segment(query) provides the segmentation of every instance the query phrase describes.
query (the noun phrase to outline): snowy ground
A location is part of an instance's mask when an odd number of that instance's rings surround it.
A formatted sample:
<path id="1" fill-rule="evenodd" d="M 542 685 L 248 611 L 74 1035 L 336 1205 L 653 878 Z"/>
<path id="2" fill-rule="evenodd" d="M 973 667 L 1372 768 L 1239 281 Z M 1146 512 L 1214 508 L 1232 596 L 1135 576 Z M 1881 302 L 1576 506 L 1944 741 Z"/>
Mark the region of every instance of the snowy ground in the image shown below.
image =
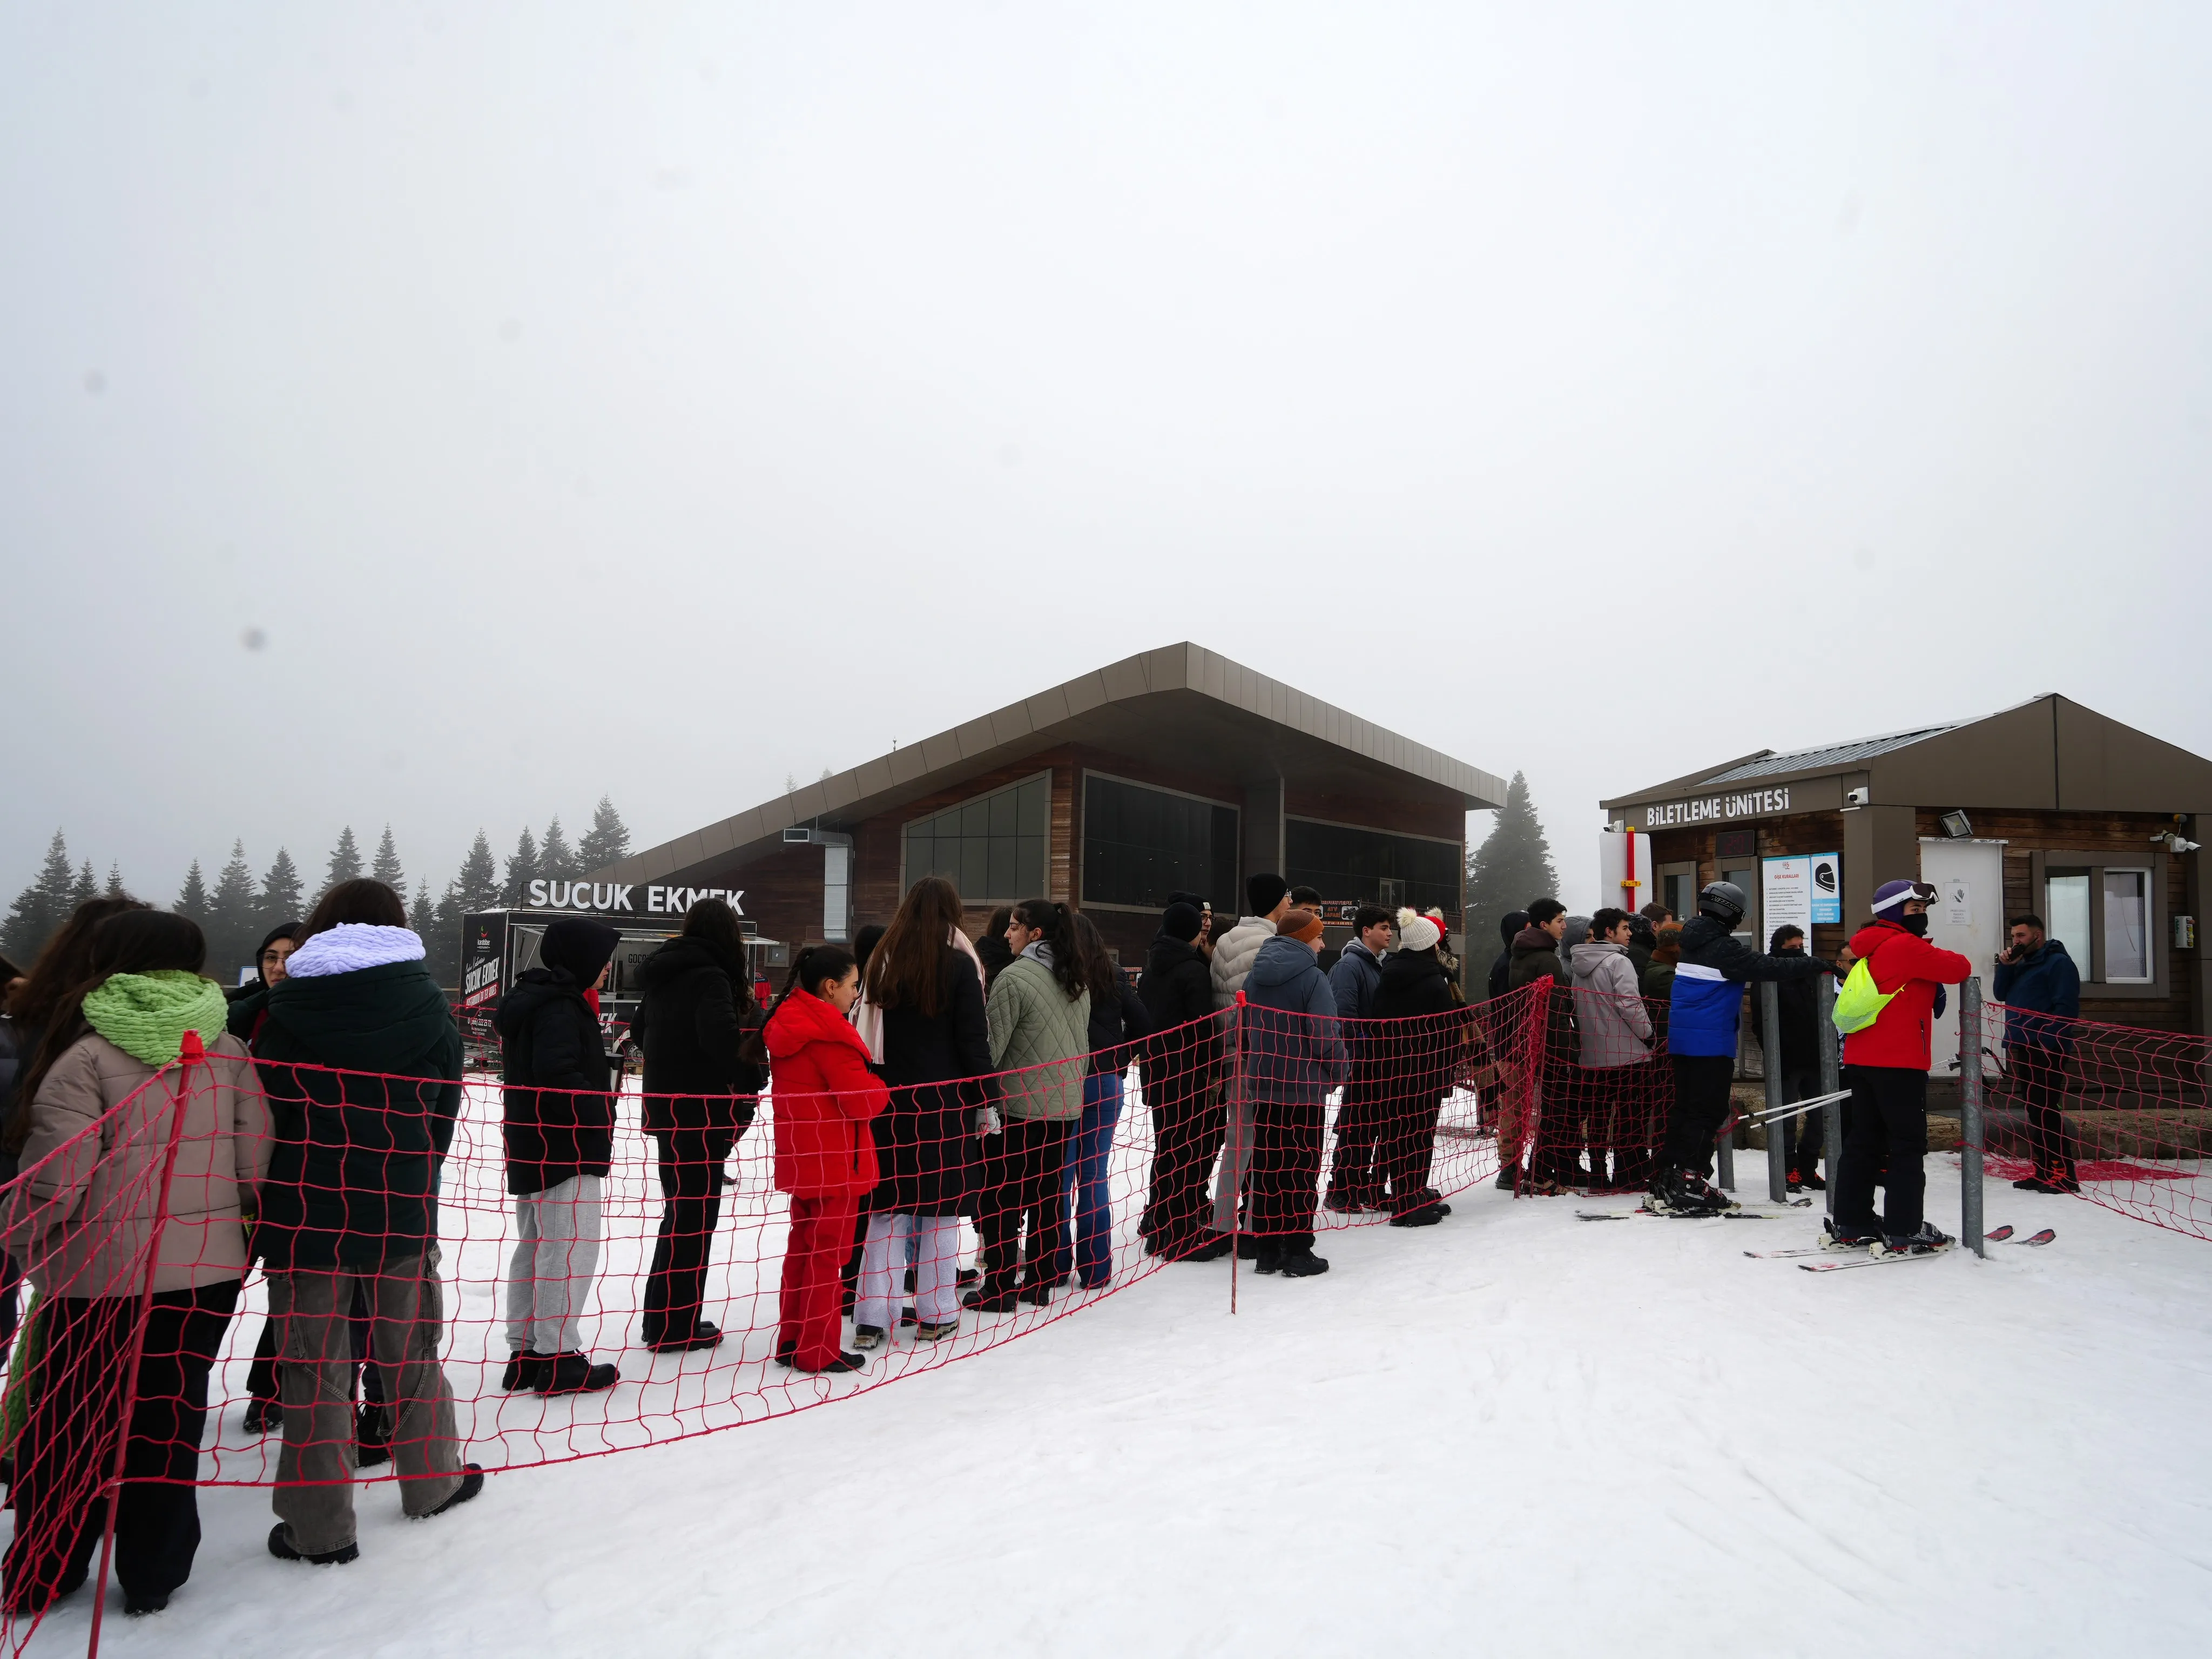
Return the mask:
<path id="1" fill-rule="evenodd" d="M 2212 1248 L 2074 1201 L 1991 1188 L 1989 1223 L 2058 1228 L 2057 1245 L 1824 1275 L 1741 1253 L 1808 1243 L 1816 1211 L 1779 1221 L 1578 1223 L 1577 1199 L 1513 1201 L 1486 1186 L 1434 1230 L 1362 1229 L 1324 1242 L 1334 1271 L 1316 1281 L 1243 1279 L 1232 1318 L 1226 1263 L 1170 1268 L 1006 1347 L 848 1401 L 665 1448 L 495 1477 L 477 1503 L 435 1522 L 403 1522 L 389 1485 L 365 1496 L 359 1564 L 311 1570 L 267 1558 L 265 1492 L 208 1491 L 196 1577 L 164 1616 L 106 1622 L 103 1650 L 119 1656 L 808 1653 L 864 1643 L 918 1655 L 1684 1654 L 2168 1655 L 2212 1652 L 2212 1466 L 2200 1412 L 2212 1365 Z M 88 1609 L 82 1595 L 51 1619 L 33 1651 L 82 1651 Z M 1957 1216 L 1954 1161 L 1930 1158 L 1931 1214 Z"/>

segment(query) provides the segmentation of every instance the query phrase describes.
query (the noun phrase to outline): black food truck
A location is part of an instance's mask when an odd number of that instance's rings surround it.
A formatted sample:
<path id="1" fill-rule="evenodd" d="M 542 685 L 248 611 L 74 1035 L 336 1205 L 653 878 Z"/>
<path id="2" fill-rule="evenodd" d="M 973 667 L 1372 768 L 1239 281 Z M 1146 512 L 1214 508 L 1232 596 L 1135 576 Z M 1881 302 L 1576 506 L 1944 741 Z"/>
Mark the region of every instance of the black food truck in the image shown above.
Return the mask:
<path id="1" fill-rule="evenodd" d="M 615 928 L 620 935 L 599 1000 L 600 1018 L 611 1050 L 626 1064 L 629 1057 L 629 1024 L 640 997 L 636 972 L 643 960 L 679 931 L 681 911 L 672 909 L 676 897 L 705 898 L 707 891 L 670 890 L 673 922 L 630 914 L 612 905 L 593 906 L 590 885 L 578 883 L 571 890 L 582 903 L 572 907 L 502 908 L 467 914 L 462 918 L 460 1001 L 457 1012 L 471 1066 L 496 1066 L 500 1047 L 491 1018 L 506 990 L 523 973 L 539 963 L 539 949 L 547 925 L 565 916 L 595 920 Z M 759 999 L 787 964 L 783 945 L 758 936 L 750 920 L 741 920 L 752 993 Z M 544 884 L 555 889 L 569 889 L 570 883 Z M 720 891 L 714 896 L 734 900 L 735 895 Z M 604 897 L 611 890 L 603 884 L 596 892 Z"/>

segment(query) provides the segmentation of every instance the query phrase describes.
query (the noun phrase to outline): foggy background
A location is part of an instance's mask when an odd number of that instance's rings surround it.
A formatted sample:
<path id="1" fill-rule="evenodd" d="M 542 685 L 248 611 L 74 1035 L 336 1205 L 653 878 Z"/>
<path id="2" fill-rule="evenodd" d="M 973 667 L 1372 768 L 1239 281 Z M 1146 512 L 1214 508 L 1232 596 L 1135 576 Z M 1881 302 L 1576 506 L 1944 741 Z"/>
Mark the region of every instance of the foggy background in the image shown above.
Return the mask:
<path id="1" fill-rule="evenodd" d="M 573 840 L 609 792 L 642 848 L 1133 652 L 1186 637 L 1489 771 L 1527 770 L 1571 902 L 1593 902 L 1596 799 L 1752 750 L 1832 740 L 1991 709 L 2051 689 L 2200 752 L 2212 751 L 2207 686 L 2212 8 L 2142 6 L 831 6 L 109 7 L 74 1 L 0 11 L 0 522 L 9 720 L 0 793 L 0 903 L 33 875 L 49 836 L 166 904 L 197 855 L 210 883 L 238 835 L 258 875 L 285 843 L 313 889 L 343 823 L 370 849 L 388 819 L 408 871 L 441 890 L 480 825 L 500 856 L 556 811 Z"/>

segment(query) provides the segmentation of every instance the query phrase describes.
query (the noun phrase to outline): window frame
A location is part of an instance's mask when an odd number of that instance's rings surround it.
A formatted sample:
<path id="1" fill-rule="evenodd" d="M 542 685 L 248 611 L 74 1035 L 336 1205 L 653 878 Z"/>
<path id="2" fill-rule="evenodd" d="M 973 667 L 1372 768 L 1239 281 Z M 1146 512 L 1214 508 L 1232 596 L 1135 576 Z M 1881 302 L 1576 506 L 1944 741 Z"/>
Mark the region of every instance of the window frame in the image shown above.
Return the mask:
<path id="1" fill-rule="evenodd" d="M 2160 1000 L 2171 996 L 2171 952 L 2168 944 L 2168 854 L 2161 850 L 2131 855 L 2110 848 L 2097 849 L 2057 848 L 2032 850 L 2028 908 L 2049 921 L 2048 884 L 2052 873 L 2085 873 L 2088 878 L 2091 961 L 2075 961 L 2087 1000 Z M 2106 914 L 2104 877 L 2106 871 L 2147 872 L 2146 941 L 2152 972 L 2148 979 L 2107 980 L 2105 943 Z"/>
<path id="2" fill-rule="evenodd" d="M 1085 889 L 1084 863 L 1088 855 L 1087 811 L 1089 779 L 1094 776 L 1113 783 L 1165 794 L 1231 811 L 1237 817 L 1238 865 L 1242 863 L 1243 809 L 1241 804 L 1085 766 L 1080 769 L 1073 820 L 1083 842 L 1077 857 L 1071 860 L 1071 884 L 1077 890 L 1079 908 L 1095 911 L 1158 915 L 1160 908 L 1092 900 Z M 1229 878 L 1233 890 L 1241 896 L 1241 868 L 1232 870 Z"/>
<path id="3" fill-rule="evenodd" d="M 915 826 L 1004 793 L 1010 793 L 1042 779 L 1046 787 L 1046 817 L 1042 836 L 1045 890 L 1036 893 L 1018 893 L 1010 897 L 996 894 L 972 895 L 962 888 L 961 897 L 965 908 L 988 908 L 1000 903 L 1016 903 L 1030 897 L 1048 896 L 1052 863 L 1051 786 L 1054 770 L 1048 766 L 942 805 L 900 822 L 898 828 L 899 866 L 899 890 L 902 899 L 919 878 L 909 872 L 908 852 L 909 830 Z"/>

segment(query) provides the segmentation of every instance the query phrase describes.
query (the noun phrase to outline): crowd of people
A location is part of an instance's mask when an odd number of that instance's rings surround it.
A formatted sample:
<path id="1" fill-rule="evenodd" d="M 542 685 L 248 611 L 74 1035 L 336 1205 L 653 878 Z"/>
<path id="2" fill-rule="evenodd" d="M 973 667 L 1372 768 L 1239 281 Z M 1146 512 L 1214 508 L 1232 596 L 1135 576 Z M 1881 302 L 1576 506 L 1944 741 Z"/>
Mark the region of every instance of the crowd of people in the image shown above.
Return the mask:
<path id="1" fill-rule="evenodd" d="M 1042 897 L 1003 908 L 971 937 L 958 891 L 937 876 L 915 882 L 888 924 L 798 951 L 772 1004 L 752 995 L 736 913 L 711 897 L 643 965 L 633 1030 L 663 1203 L 637 1336 L 653 1353 L 714 1348 L 707 1283 L 731 1153 L 769 1092 L 775 1185 L 788 1201 L 775 1362 L 803 1374 L 858 1371 L 902 1328 L 919 1344 L 1115 1273 L 1109 1159 L 1133 1065 L 1152 1123 L 1140 1248 L 1178 1263 L 1246 1256 L 1267 1276 L 1316 1277 L 1317 1212 L 1379 1212 L 1397 1228 L 1434 1226 L 1451 1212 L 1429 1180 L 1443 1103 L 1466 1079 L 1497 1074 L 1498 1025 L 1474 1006 L 1550 983 L 1526 1065 L 1540 1133 L 1505 1155 L 1501 1185 L 1643 1187 L 1660 1213 L 1709 1214 L 1732 1202 L 1711 1182 L 1747 984 L 1778 983 L 1785 1090 L 1805 1099 L 1819 1083 L 1814 980 L 1859 963 L 1842 1003 L 1866 1014 L 1843 1041 L 1852 1097 L 1829 1232 L 1838 1247 L 1920 1252 L 1951 1242 L 1921 1216 L 1929 1025 L 1970 963 L 1926 941 L 1926 884 L 1887 883 L 1842 963 L 1820 960 L 1786 927 L 1759 953 L 1736 935 L 1744 895 L 1717 881 L 1686 922 L 1657 906 L 1574 918 L 1552 896 L 1507 918 L 1488 980 L 1471 1002 L 1439 914 L 1359 906 L 1341 951 L 1326 950 L 1320 896 L 1262 872 L 1248 879 L 1243 912 L 1220 933 L 1206 896 L 1176 894 L 1133 975 L 1079 909 Z M 357 1559 L 353 1473 L 390 1460 L 406 1516 L 437 1517 L 477 1495 L 483 1472 L 464 1461 L 444 1367 L 438 1192 L 463 1097 L 461 1036 L 392 888 L 356 878 L 263 942 L 257 982 L 228 999 L 202 975 L 206 944 L 192 921 L 119 897 L 88 901 L 11 985 L 0 1090 L 11 1370 L 5 1448 L 16 1524 L 0 1569 L 7 1610 L 35 1613 L 82 1585 L 106 1514 L 97 1462 L 142 1306 L 150 1309 L 124 1449 L 114 1561 L 128 1611 L 156 1611 L 188 1577 L 199 1532 L 192 1489 L 213 1369 L 252 1267 L 266 1274 L 270 1308 L 248 1376 L 248 1431 L 282 1433 L 268 1550 L 283 1560 L 337 1565 Z M 556 920 L 497 1010 L 505 1171 L 516 1225 L 506 1289 L 506 1390 L 558 1396 L 611 1389 L 621 1373 L 580 1342 L 598 1268 L 621 1081 L 597 1002 L 617 936 L 583 917 Z M 1998 986 L 2063 1002 L 2067 968 L 2031 916 L 2016 927 Z M 2044 1060 L 2066 1039 L 2060 1021 L 2027 1012 L 2010 1036 Z M 1808 1125 L 1791 1179 L 1819 1185 L 1817 1130 Z M 2037 1180 L 2062 1191 L 2073 1172 L 2054 1152 Z M 15 1285 L 27 1272 L 37 1295 L 18 1334 Z M 1621 1111 L 1645 1111 L 1647 1129 L 1620 1135 Z M 974 1265 L 961 1261 L 963 1221 L 981 1241 Z"/>

